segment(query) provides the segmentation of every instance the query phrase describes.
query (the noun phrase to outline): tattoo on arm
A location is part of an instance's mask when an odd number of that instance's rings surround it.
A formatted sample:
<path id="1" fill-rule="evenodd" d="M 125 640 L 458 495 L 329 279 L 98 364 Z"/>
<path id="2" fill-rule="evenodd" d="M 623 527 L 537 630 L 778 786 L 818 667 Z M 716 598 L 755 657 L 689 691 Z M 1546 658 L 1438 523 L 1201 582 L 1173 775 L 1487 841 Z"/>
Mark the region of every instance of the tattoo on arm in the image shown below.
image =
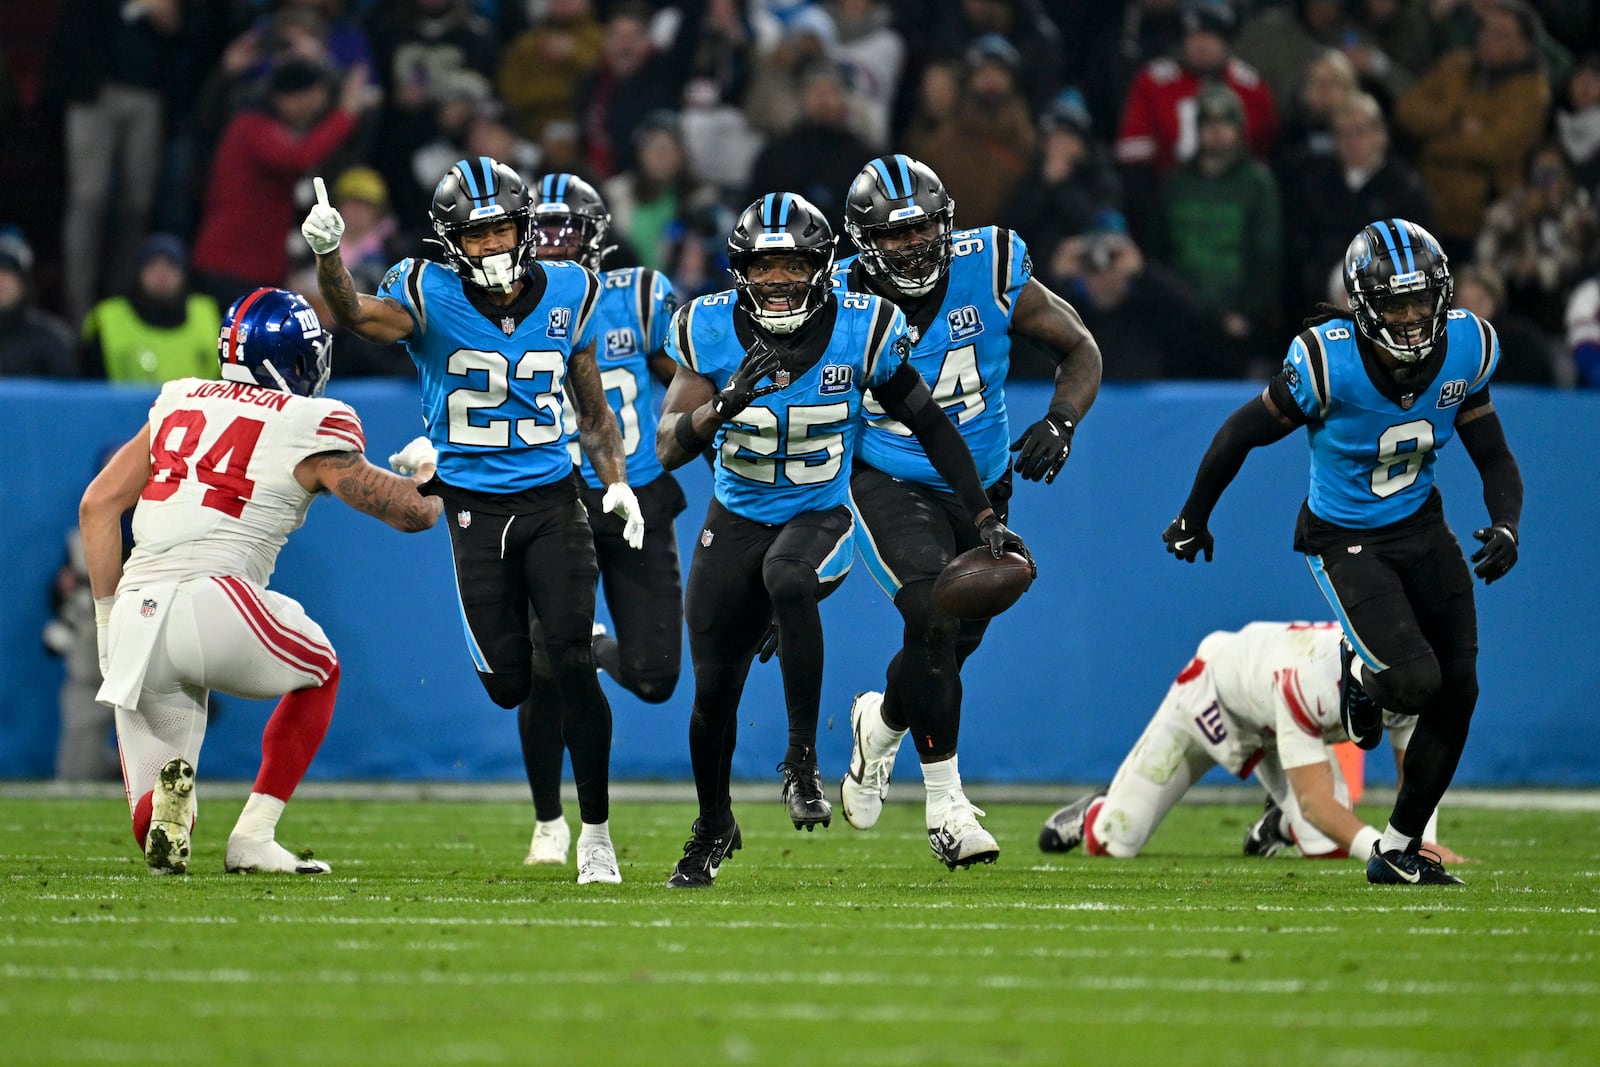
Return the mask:
<path id="1" fill-rule="evenodd" d="M 317 257 L 316 266 L 319 289 L 336 322 L 347 328 L 351 328 L 358 318 L 360 309 L 360 297 L 355 288 L 354 280 L 339 255 L 331 254 Z"/>
<path id="2" fill-rule="evenodd" d="M 576 408 L 580 445 L 604 484 L 625 480 L 625 459 L 620 427 L 606 400 L 604 388 L 595 356 L 595 345 L 591 344 L 571 357 L 568 368 L 567 391 Z"/>
<path id="3" fill-rule="evenodd" d="M 442 503 L 438 498 L 419 495 L 414 480 L 380 470 L 357 452 L 340 452 L 323 456 L 318 477 L 331 493 L 357 510 L 374 517 L 404 532 L 414 532 L 430 528 L 441 513 Z"/>

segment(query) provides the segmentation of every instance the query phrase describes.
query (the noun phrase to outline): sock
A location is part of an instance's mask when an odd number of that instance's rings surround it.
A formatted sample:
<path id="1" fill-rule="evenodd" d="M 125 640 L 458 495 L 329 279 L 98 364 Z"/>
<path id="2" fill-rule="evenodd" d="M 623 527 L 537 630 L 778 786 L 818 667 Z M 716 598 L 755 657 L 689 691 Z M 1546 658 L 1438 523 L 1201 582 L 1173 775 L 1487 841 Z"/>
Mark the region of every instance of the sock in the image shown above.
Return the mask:
<path id="1" fill-rule="evenodd" d="M 937 813 L 942 821 L 944 806 L 951 800 L 962 793 L 956 755 L 948 759 L 932 763 L 922 764 L 921 768 L 925 786 L 927 815 L 931 821 Z"/>
<path id="2" fill-rule="evenodd" d="M 785 751 L 784 762 L 799 764 L 806 763 L 815 764 L 817 760 L 816 750 L 812 746 L 806 745 L 789 744 Z"/>
<path id="3" fill-rule="evenodd" d="M 1110 856 L 1107 847 L 1094 835 L 1094 827 L 1105 801 L 1103 797 L 1090 804 L 1086 811 L 1083 830 L 1083 842 L 1085 854 L 1096 856 Z"/>
<path id="4" fill-rule="evenodd" d="M 603 843 L 610 843 L 609 828 L 609 820 L 594 824 L 582 823 L 578 842 L 580 846 Z"/>
<path id="5" fill-rule="evenodd" d="M 252 792 L 230 836 L 247 838 L 260 841 L 275 839 L 275 827 L 287 805 L 284 800 L 258 792 Z"/>
<path id="6" fill-rule="evenodd" d="M 1386 852 L 1393 850 L 1405 851 L 1416 839 L 1395 829 L 1392 823 L 1388 823 L 1380 839 L 1380 851 Z"/>
<path id="7" fill-rule="evenodd" d="M 279 702 L 265 727 L 262 740 L 263 760 L 252 791 L 287 801 L 304 776 L 327 732 L 333 712 L 340 674 L 337 663 L 327 681 L 319 687 L 299 690 L 286 694 Z"/>
<path id="8" fill-rule="evenodd" d="M 153 797 L 153 790 L 143 794 L 135 804 L 132 814 L 132 828 L 135 839 L 141 851 L 145 848 L 149 829 L 152 821 Z"/>

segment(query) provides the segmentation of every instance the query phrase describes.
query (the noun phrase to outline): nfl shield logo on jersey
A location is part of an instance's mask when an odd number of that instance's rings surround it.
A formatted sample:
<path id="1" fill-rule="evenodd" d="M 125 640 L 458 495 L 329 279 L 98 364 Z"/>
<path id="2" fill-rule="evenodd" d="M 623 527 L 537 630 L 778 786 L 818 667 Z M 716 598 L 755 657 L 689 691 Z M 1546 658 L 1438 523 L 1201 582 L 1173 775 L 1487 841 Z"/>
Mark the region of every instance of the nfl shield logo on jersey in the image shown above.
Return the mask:
<path id="1" fill-rule="evenodd" d="M 472 522 L 472 513 L 468 510 L 463 510 L 458 513 L 457 520 L 458 525 L 461 529 L 465 529 L 469 528 Z"/>
<path id="2" fill-rule="evenodd" d="M 506 316 L 502 318 L 500 325 L 502 330 L 505 335 L 510 336 L 515 332 L 517 324 L 515 318 L 511 316 Z"/>
<path id="3" fill-rule="evenodd" d="M 708 547 L 712 544 L 714 537 L 713 531 L 708 528 L 704 528 L 700 536 L 700 543 L 702 547 Z"/>
<path id="4" fill-rule="evenodd" d="M 156 613 L 158 605 L 155 600 L 146 598 L 142 600 L 140 612 L 143 617 L 148 618 L 153 617 Z"/>
<path id="5" fill-rule="evenodd" d="M 790 373 L 786 370 L 779 369 L 773 375 L 774 382 L 780 389 L 786 387 L 790 384 L 791 378 Z"/>

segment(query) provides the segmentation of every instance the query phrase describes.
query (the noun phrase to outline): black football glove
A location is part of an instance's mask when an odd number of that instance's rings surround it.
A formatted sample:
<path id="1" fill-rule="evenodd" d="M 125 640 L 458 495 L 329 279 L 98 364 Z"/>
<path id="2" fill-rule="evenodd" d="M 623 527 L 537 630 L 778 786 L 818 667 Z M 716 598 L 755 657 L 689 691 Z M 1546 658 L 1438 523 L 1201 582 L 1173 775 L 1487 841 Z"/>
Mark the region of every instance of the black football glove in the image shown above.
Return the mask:
<path id="1" fill-rule="evenodd" d="M 999 560 L 1006 551 L 1016 552 L 1028 560 L 1033 577 L 1037 577 L 1037 566 L 1022 539 L 1013 531 L 1008 528 L 994 515 L 990 514 L 979 526 L 979 536 L 994 558 Z"/>
<path id="2" fill-rule="evenodd" d="M 1051 484 L 1070 455 L 1075 422 L 1053 414 L 1047 414 L 1029 427 L 1011 447 L 1011 451 L 1020 453 L 1017 457 L 1013 469 L 1025 479 Z"/>
<path id="3" fill-rule="evenodd" d="M 776 617 L 774 617 L 763 636 L 758 647 L 759 662 L 764 664 L 771 660 L 773 656 L 781 653 L 778 628 Z"/>
<path id="4" fill-rule="evenodd" d="M 1206 562 L 1212 562 L 1214 540 L 1204 523 L 1194 523 L 1181 515 L 1169 524 L 1162 536 L 1167 551 L 1185 562 L 1194 562 L 1203 551 Z"/>
<path id="5" fill-rule="evenodd" d="M 1505 575 L 1516 564 L 1518 557 L 1518 542 L 1516 532 L 1507 524 L 1498 524 L 1492 527 L 1475 530 L 1473 535 L 1483 546 L 1470 557 L 1475 564 L 1474 573 L 1489 585 Z"/>
<path id="6" fill-rule="evenodd" d="M 757 385 L 761 380 L 779 369 L 782 363 L 782 353 L 770 346 L 758 343 L 748 353 L 726 385 L 711 401 L 712 409 L 718 417 L 726 421 L 740 413 L 755 399 L 782 388 L 775 383 L 764 387 Z"/>

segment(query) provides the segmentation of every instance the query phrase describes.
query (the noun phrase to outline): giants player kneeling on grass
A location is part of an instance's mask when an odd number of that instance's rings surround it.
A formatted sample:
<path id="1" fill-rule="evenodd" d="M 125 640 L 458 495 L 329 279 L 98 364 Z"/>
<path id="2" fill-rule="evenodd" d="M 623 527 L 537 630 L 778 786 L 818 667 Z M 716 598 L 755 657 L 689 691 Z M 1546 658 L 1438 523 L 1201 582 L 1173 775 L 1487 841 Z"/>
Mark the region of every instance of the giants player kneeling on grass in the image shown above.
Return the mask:
<path id="1" fill-rule="evenodd" d="M 1341 676 L 1340 629 L 1336 624 L 1255 622 L 1236 632 L 1214 632 L 1204 639 L 1189 664 L 1177 676 L 1157 712 L 1108 786 L 1052 813 L 1040 832 L 1041 850 L 1064 853 L 1082 843 L 1090 856 L 1136 857 L 1169 811 L 1206 772 L 1219 765 L 1244 779 L 1253 773 L 1270 794 L 1267 811 L 1245 836 L 1244 854 L 1265 857 L 1291 845 L 1310 858 L 1354 857 L 1365 864 L 1380 834 L 1351 811 L 1349 790 L 1332 744 L 1347 740 L 1339 712 Z M 1384 721 L 1399 773 L 1416 719 L 1384 712 Z M 1465 858 L 1436 843 L 1436 820 L 1430 820 L 1423 837 L 1444 862 L 1463 862 Z"/>
<path id="2" fill-rule="evenodd" d="M 226 871 L 325 874 L 330 866 L 277 844 L 274 827 L 328 730 L 339 679 L 339 661 L 323 632 L 296 601 L 266 588 L 281 547 L 324 491 L 404 532 L 425 530 L 437 521 L 441 502 L 416 491 L 435 471 L 430 447 L 421 440 L 390 460 L 410 477 L 392 475 L 366 462 L 361 421 L 348 405 L 320 397 L 330 369 L 330 340 L 307 301 L 286 290 L 262 288 L 239 299 L 224 318 L 219 344 L 222 382 L 180 378 L 163 386 L 144 428 L 122 447 L 86 490 L 79 509 L 82 538 L 95 603 L 103 684 L 97 699 L 113 707 L 134 833 L 154 873 L 186 873 L 196 807 L 195 770 L 206 727 L 207 697 L 211 689 L 250 699 L 282 697 L 264 729 L 262 766 L 225 850 Z M 133 507 L 133 552 L 123 564 L 120 519 Z"/>

